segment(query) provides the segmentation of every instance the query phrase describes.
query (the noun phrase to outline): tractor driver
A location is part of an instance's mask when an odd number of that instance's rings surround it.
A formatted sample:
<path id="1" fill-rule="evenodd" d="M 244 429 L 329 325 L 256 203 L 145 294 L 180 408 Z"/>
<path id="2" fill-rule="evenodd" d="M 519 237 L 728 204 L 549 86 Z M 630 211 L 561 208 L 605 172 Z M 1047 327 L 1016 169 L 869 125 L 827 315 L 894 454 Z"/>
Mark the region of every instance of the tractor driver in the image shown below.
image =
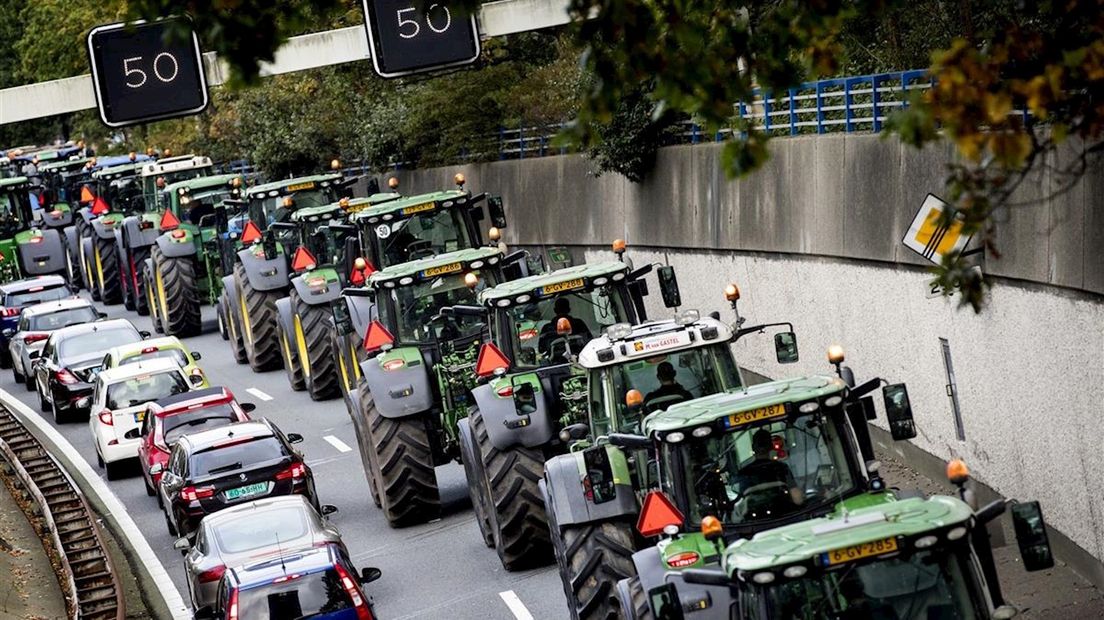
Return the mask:
<path id="1" fill-rule="evenodd" d="M 590 341 L 591 336 L 589 328 L 584 321 L 571 315 L 571 309 L 570 300 L 566 297 L 558 297 L 554 303 L 554 318 L 542 327 L 539 339 L 539 347 L 546 357 L 551 357 L 551 350 L 552 344 L 559 336 L 557 332 L 557 324 L 561 318 L 565 318 L 570 322 L 571 328 L 570 337 L 574 339 L 578 338 L 584 342 Z"/>
<path id="2" fill-rule="evenodd" d="M 657 366 L 656 375 L 660 383 L 660 386 L 647 394 L 644 400 L 645 408 L 652 400 L 675 396 L 680 397 L 679 402 L 687 401 L 693 399 L 693 395 L 680 384 L 678 382 L 676 378 L 677 373 L 673 365 L 669 361 L 664 361 Z"/>
<path id="3" fill-rule="evenodd" d="M 752 461 L 739 469 L 736 479 L 740 495 L 744 496 L 750 490 L 762 485 L 773 483 L 781 483 L 785 488 L 793 506 L 801 505 L 804 501 L 804 494 L 796 483 L 792 472 L 787 464 L 773 459 L 770 454 L 773 448 L 773 441 L 771 433 L 768 429 L 758 429 L 752 436 L 752 448 L 754 457 Z"/>

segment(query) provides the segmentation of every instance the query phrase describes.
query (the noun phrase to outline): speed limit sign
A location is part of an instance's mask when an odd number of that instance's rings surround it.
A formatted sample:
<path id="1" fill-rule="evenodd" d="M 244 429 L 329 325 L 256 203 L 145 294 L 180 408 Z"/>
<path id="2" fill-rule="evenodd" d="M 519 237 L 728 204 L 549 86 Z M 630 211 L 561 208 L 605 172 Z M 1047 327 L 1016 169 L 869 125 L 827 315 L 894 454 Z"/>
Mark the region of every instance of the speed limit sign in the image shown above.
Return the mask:
<path id="1" fill-rule="evenodd" d="M 363 0 L 368 35 L 374 68 L 381 77 L 390 78 L 421 72 L 461 66 L 475 62 L 480 56 L 480 42 L 475 16 L 462 14 L 445 0 L 425 5 L 423 0 Z"/>
<path id="2" fill-rule="evenodd" d="M 119 23 L 96 27 L 88 34 L 87 41 L 96 99 L 102 121 L 113 128 L 199 113 L 208 105 L 208 91 L 199 43 L 189 20 L 174 17 L 152 22 Z M 166 40 L 166 32 L 171 28 L 179 31 L 181 24 L 188 35 Z"/>

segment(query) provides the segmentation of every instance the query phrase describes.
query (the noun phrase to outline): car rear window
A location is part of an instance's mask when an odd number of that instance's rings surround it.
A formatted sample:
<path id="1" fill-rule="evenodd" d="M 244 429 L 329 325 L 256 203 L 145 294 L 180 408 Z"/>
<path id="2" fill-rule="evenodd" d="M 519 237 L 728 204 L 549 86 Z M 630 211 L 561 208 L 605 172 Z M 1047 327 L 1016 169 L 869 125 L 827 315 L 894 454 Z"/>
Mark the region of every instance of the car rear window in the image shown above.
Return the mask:
<path id="1" fill-rule="evenodd" d="M 269 436 L 238 442 L 229 437 L 226 445 L 215 446 L 196 453 L 192 456 L 189 468 L 192 477 L 200 477 L 209 475 L 211 471 L 224 469 L 239 462 L 241 466 L 233 469 L 242 469 L 247 468 L 254 464 L 283 458 L 287 455 L 281 443 L 274 436 Z"/>
<path id="2" fill-rule="evenodd" d="M 297 620 L 303 618 L 308 618 L 352 608 L 352 603 L 344 589 L 336 571 L 333 568 L 292 578 L 277 578 L 278 583 L 273 583 L 244 590 L 239 594 L 240 617 L 252 620 Z"/>
<path id="3" fill-rule="evenodd" d="M 40 290 L 16 292 L 4 295 L 4 306 L 9 307 L 15 307 L 26 306 L 44 302 L 60 300 L 72 296 L 72 292 L 64 285 L 59 285 L 52 288 L 44 288 Z"/>
<path id="4" fill-rule="evenodd" d="M 133 328 L 115 328 L 95 331 L 72 336 L 62 339 L 58 346 L 59 357 L 64 360 L 70 358 L 83 357 L 91 354 L 104 352 L 115 346 L 137 342 L 141 340 L 141 336 Z"/>
<path id="5" fill-rule="evenodd" d="M 220 549 L 227 553 L 238 553 L 263 548 L 271 549 L 278 545 L 294 541 L 305 536 L 308 532 L 308 521 L 304 508 L 300 506 L 264 510 L 251 514 L 246 518 L 238 518 L 218 525 L 214 531 L 214 536 Z"/>
<path id="6" fill-rule="evenodd" d="M 184 352 L 180 349 L 161 348 L 159 349 L 137 353 L 125 358 L 121 361 L 121 365 L 131 364 L 154 359 L 170 359 L 182 367 L 188 365 L 190 361 Z"/>
<path id="7" fill-rule="evenodd" d="M 230 405 L 226 404 L 173 414 L 164 417 L 162 422 L 164 442 L 168 445 L 174 444 L 182 435 L 225 426 L 239 420 L 237 414 Z"/>
<path id="8" fill-rule="evenodd" d="M 95 309 L 89 306 L 61 310 L 45 314 L 40 314 L 30 318 L 28 329 L 36 331 L 50 331 L 73 325 L 77 325 L 94 321 L 99 318 Z"/>
<path id="9" fill-rule="evenodd" d="M 106 405 L 108 409 L 120 409 L 128 407 L 132 407 L 188 391 L 191 388 L 180 372 L 173 371 L 143 375 L 108 385 L 106 397 Z"/>

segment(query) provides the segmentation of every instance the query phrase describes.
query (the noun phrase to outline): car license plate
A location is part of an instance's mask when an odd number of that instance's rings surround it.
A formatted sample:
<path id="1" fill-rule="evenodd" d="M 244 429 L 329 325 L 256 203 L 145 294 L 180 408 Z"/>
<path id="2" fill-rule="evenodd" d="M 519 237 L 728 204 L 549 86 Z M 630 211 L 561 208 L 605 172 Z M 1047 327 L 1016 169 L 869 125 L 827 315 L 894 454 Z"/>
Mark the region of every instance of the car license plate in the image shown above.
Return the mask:
<path id="1" fill-rule="evenodd" d="M 263 482 L 230 489 L 225 492 L 227 499 L 232 500 L 248 497 L 264 493 L 268 490 L 268 482 Z"/>
<path id="2" fill-rule="evenodd" d="M 144 420 L 145 414 L 145 410 L 144 410 L 133 413 L 135 423 L 141 424 Z"/>
<path id="3" fill-rule="evenodd" d="M 584 286 L 584 280 L 581 278 L 577 278 L 572 280 L 547 285 L 542 288 L 542 295 L 549 295 L 561 292 L 573 290 Z"/>
<path id="4" fill-rule="evenodd" d="M 830 566 L 854 561 L 869 557 L 876 556 L 897 551 L 898 547 L 897 539 L 892 537 L 882 539 L 832 550 L 822 554 L 822 564 Z"/>
<path id="5" fill-rule="evenodd" d="M 763 407 L 730 415 L 726 420 L 726 427 L 733 427 L 740 426 L 761 420 L 768 419 L 785 415 L 785 408 L 784 404 L 777 404 Z"/>

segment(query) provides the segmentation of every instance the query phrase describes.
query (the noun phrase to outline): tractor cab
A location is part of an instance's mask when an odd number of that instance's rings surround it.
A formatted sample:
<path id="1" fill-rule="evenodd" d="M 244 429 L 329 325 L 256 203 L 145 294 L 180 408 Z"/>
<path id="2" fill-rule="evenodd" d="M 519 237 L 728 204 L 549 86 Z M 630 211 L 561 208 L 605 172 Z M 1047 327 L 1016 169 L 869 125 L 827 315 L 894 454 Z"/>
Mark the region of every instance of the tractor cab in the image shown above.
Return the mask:
<path id="1" fill-rule="evenodd" d="M 14 237 L 18 233 L 32 227 L 32 211 L 29 193 L 31 188 L 29 180 L 25 177 L 18 176 L 0 180 L 0 238 L 7 239 Z"/>
<path id="2" fill-rule="evenodd" d="M 210 158 L 205 156 L 186 155 L 174 157 L 168 157 L 146 162 L 141 166 L 139 174 L 140 186 L 143 205 L 138 211 L 159 212 L 168 208 L 170 199 L 166 188 L 177 183 L 191 179 L 214 175 L 214 170 Z"/>
<path id="3" fill-rule="evenodd" d="M 142 213 L 144 204 L 139 174 L 144 164 L 137 162 L 102 168 L 93 172 L 91 176 L 93 190 L 92 195 L 93 202 L 91 206 L 93 214 L 100 215 L 108 211 L 124 214 Z M 95 197 L 102 199 L 102 204 L 97 207 Z"/>
<path id="4" fill-rule="evenodd" d="M 63 271 L 65 267 L 65 257 L 60 235 L 56 230 L 36 226 L 33 217 L 30 195 L 32 187 L 28 178 L 19 176 L 0 180 L 0 280 L 9 281 L 25 276 L 47 275 Z"/>
<path id="5" fill-rule="evenodd" d="M 245 192 L 251 221 L 257 226 L 259 232 L 264 231 L 272 222 L 291 223 L 291 215 L 296 209 L 319 207 L 329 205 L 339 200 L 346 185 L 346 181 L 341 174 L 331 173 L 299 177 L 252 186 Z"/>

